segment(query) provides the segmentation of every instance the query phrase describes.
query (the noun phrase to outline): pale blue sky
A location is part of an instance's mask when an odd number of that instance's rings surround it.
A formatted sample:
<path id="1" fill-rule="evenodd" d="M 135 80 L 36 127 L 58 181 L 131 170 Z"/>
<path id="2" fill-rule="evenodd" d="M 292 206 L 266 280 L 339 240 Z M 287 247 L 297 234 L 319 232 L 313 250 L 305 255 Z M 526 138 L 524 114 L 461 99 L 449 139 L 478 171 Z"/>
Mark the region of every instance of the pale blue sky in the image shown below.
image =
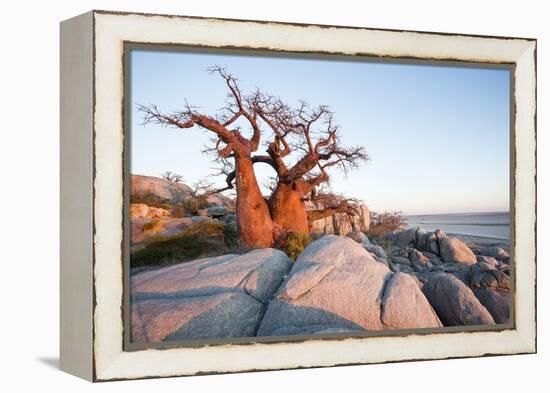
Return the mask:
<path id="1" fill-rule="evenodd" d="M 187 184 L 212 174 L 210 158 L 200 153 L 210 134 L 197 128 L 182 130 L 142 124 L 141 114 L 136 111 L 137 104 L 156 104 L 164 111 L 178 110 L 185 101 L 200 107 L 202 112 L 213 115 L 224 103 L 226 92 L 225 85 L 219 77 L 206 72 L 206 68 L 216 64 L 223 65 L 240 80 L 241 91 L 246 92 L 257 87 L 293 105 L 303 99 L 312 105 L 327 104 L 335 113 L 335 121 L 340 124 L 343 145 L 363 145 L 372 159 L 345 177 L 341 171 L 333 169 L 331 185 L 333 191 L 364 200 L 374 211 L 401 210 L 408 214 L 497 211 L 508 211 L 509 205 L 509 71 L 501 69 L 394 64 L 375 62 L 256 56 L 252 53 L 245 56 L 199 52 L 180 52 L 133 50 L 131 54 L 131 86 L 132 122 L 131 173 L 156 176 L 167 170 L 182 174 Z M 255 165 L 261 183 L 274 173 L 264 165 Z M 224 177 L 211 178 L 219 185 L 224 185 Z"/>

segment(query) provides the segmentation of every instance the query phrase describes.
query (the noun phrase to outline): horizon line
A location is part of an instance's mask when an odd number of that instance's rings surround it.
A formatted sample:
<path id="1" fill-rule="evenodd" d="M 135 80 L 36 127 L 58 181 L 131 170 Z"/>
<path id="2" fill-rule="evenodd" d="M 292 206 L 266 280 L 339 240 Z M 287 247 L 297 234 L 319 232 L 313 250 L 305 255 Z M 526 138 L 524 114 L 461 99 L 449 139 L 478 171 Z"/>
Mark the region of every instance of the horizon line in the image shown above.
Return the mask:
<path id="1" fill-rule="evenodd" d="M 416 216 L 437 215 L 453 215 L 484 214 L 493 214 L 506 213 L 510 213 L 510 210 L 497 210 L 493 211 L 489 210 L 487 211 L 475 211 L 459 212 L 455 212 L 433 213 L 409 213 L 403 212 L 404 217 L 405 216 Z"/>

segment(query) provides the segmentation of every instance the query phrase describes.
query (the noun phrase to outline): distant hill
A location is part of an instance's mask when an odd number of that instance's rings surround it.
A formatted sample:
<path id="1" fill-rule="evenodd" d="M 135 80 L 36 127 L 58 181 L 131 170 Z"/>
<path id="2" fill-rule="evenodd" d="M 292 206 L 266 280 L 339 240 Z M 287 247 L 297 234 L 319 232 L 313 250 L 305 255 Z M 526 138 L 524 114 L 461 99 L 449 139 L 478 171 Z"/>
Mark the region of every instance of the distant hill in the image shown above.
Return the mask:
<path id="1" fill-rule="evenodd" d="M 161 203 L 170 204 L 178 204 L 187 201 L 192 198 L 192 191 L 191 187 L 183 183 L 179 183 L 163 179 L 158 177 L 138 175 L 131 174 L 131 198 L 132 202 L 137 201 L 141 201 L 152 198 Z M 221 194 L 215 194 L 207 198 L 208 202 L 214 205 L 222 205 L 232 209 L 236 203 L 233 199 Z"/>

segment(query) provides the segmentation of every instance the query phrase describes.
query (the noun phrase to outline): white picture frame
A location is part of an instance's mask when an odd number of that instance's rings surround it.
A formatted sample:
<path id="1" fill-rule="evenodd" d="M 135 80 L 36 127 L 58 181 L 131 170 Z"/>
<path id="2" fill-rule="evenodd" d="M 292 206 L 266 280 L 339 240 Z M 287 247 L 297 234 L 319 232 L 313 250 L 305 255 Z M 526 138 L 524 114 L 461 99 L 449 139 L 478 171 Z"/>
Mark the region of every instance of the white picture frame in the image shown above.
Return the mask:
<path id="1" fill-rule="evenodd" d="M 178 16 L 93 11 L 61 23 L 61 349 L 61 369 L 91 381 L 98 381 L 327 366 L 528 353 L 536 351 L 536 39 L 491 37 L 348 27 L 292 24 Z M 142 43 L 157 45 L 192 46 L 377 57 L 381 60 L 410 59 L 420 60 L 506 64 L 513 68 L 512 194 L 513 198 L 514 319 L 512 328 L 497 331 L 459 331 L 424 334 L 342 338 L 330 340 L 312 338 L 302 342 L 238 343 L 221 345 L 156 349 L 124 350 L 124 213 L 124 59 L 125 43 Z"/>

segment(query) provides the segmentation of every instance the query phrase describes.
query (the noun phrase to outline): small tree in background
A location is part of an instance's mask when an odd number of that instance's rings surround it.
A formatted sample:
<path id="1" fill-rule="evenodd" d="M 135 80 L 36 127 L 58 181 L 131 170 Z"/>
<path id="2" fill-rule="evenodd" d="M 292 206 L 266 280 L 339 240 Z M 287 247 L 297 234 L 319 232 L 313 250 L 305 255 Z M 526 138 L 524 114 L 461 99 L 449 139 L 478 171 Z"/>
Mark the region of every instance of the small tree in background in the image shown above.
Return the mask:
<path id="1" fill-rule="evenodd" d="M 208 205 L 208 196 L 209 196 L 216 192 L 213 188 L 211 183 L 203 179 L 200 179 L 192 185 L 190 193 L 191 197 L 190 199 L 186 201 L 188 209 L 190 213 L 195 213 L 199 210 L 206 208 Z"/>
<path id="2" fill-rule="evenodd" d="M 174 182 L 179 183 L 183 181 L 183 176 L 180 175 L 172 172 L 170 171 L 166 171 L 161 174 L 161 177 L 166 180 Z"/>

